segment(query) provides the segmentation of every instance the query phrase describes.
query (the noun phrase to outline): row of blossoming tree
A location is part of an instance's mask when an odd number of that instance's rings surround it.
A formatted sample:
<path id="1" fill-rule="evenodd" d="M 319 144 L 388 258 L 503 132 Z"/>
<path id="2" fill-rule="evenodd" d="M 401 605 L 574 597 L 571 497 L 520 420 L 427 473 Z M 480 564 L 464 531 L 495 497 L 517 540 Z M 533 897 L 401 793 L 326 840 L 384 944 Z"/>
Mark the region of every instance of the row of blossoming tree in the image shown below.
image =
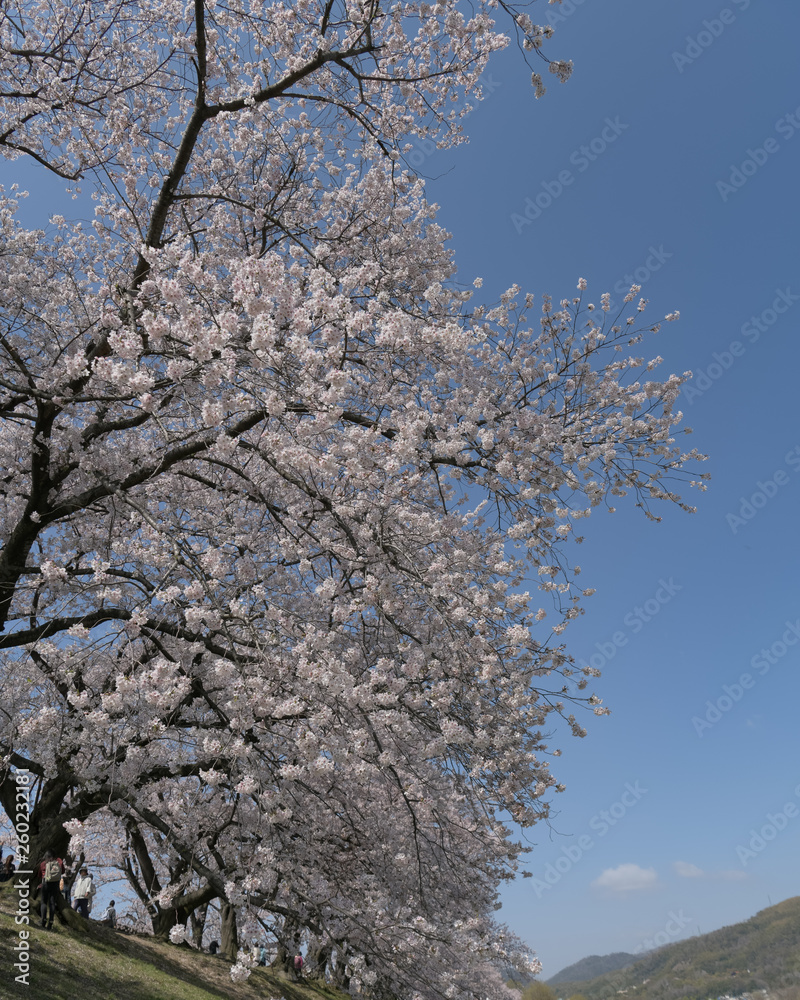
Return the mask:
<path id="1" fill-rule="evenodd" d="M 682 375 L 657 381 L 636 346 L 645 334 L 634 288 L 620 316 L 578 294 L 557 304 L 510 290 L 491 308 L 455 283 L 453 262 L 420 181 L 404 160 L 415 138 L 452 145 L 490 54 L 515 39 L 532 63 L 565 79 L 570 64 L 548 61 L 541 47 L 550 32 L 507 3 L 230 0 L 16 0 L 0 10 L 0 149 L 23 174 L 33 160 L 94 211 L 83 225 L 54 214 L 46 230 L 30 230 L 19 220 L 17 188 L 4 189 L 0 206 L 0 497 L 0 800 L 11 817 L 15 773 L 26 768 L 35 778 L 32 852 L 78 853 L 103 830 L 161 934 L 211 902 L 221 908 L 233 954 L 236 914 L 248 908 L 315 942 L 322 963 L 349 955 L 352 988 L 403 996 L 502 996 L 500 969 L 517 947 L 494 921 L 498 886 L 517 872 L 521 851 L 514 832 L 548 816 L 550 739 L 559 720 L 581 735 L 572 706 L 582 700 L 602 711 L 560 638 L 584 596 L 566 553 L 575 522 L 627 493 L 647 514 L 689 476 L 673 434 Z"/>

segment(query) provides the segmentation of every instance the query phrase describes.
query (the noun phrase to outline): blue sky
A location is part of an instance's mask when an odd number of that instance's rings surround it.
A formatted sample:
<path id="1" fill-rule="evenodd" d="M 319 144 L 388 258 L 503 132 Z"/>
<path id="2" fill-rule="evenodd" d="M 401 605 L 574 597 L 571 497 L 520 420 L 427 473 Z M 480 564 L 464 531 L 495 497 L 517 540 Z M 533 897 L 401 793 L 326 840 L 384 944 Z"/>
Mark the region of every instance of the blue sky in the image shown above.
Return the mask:
<path id="1" fill-rule="evenodd" d="M 800 766 L 797 719 L 800 608 L 798 577 L 800 462 L 797 374 L 800 357 L 800 282 L 798 208 L 800 153 L 800 64 L 797 58 L 800 6 L 793 0 L 765 2 L 592 0 L 549 6 L 539 0 L 534 20 L 562 14 L 548 54 L 575 60 L 574 77 L 535 102 L 519 53 L 511 48 L 493 63 L 486 100 L 468 120 L 469 146 L 427 157 L 418 169 L 429 177 L 429 196 L 441 205 L 439 221 L 451 231 L 462 282 L 481 274 L 491 296 L 515 281 L 528 291 L 572 297 L 578 277 L 586 277 L 593 301 L 637 272 L 653 321 L 678 308 L 682 320 L 664 327 L 651 349 L 665 358 L 663 373 L 694 371 L 697 379 L 680 404 L 713 479 L 694 516 L 665 508 L 662 524 L 651 524 L 631 508 L 593 516 L 577 553 L 584 585 L 598 587 L 585 615 L 565 636 L 577 659 L 604 668 L 596 689 L 613 714 L 589 721 L 586 740 L 561 737 L 564 753 L 553 772 L 567 784 L 550 826 L 531 830 L 530 878 L 505 889 L 501 917 L 538 951 L 546 978 L 585 955 L 642 949 L 739 921 L 799 891 Z M 526 198 L 543 210 L 526 225 Z"/>
<path id="2" fill-rule="evenodd" d="M 795 0 L 582 0 L 551 6 L 537 0 L 534 20 L 561 17 L 548 52 L 575 61 L 574 77 L 536 102 L 521 55 L 513 48 L 496 59 L 487 78 L 487 98 L 467 121 L 470 145 L 414 159 L 450 232 L 463 283 L 480 274 L 489 298 L 513 283 L 561 299 L 585 276 L 594 302 L 608 289 L 616 300 L 631 274 L 641 282 L 653 321 L 678 308 L 682 321 L 665 326 L 652 346 L 665 359 L 664 374 L 692 369 L 699 377 L 681 404 L 713 479 L 694 516 L 664 508 L 662 524 L 651 524 L 630 507 L 584 521 L 586 541 L 578 553 L 584 584 L 598 590 L 566 637 L 577 659 L 603 667 L 596 689 L 613 713 L 603 720 L 590 717 L 585 741 L 562 736 L 563 756 L 553 771 L 568 789 L 556 799 L 552 825 L 531 830 L 530 878 L 507 887 L 500 916 L 538 951 L 546 978 L 584 955 L 641 949 L 733 923 L 799 892 L 800 766 L 797 717 L 800 610 L 798 579 L 800 460 L 797 377 L 800 360 L 800 279 L 797 177 L 800 171 L 800 7 Z M 538 200 L 539 217 L 523 221 L 526 205 Z"/>

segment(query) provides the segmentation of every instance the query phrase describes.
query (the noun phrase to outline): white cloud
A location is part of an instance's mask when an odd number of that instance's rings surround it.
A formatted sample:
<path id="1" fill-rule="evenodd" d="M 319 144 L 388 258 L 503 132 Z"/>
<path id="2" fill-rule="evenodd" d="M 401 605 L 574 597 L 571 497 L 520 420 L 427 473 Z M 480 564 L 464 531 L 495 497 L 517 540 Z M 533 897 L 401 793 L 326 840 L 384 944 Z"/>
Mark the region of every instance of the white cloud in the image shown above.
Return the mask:
<path id="1" fill-rule="evenodd" d="M 614 868 L 604 870 L 601 875 L 591 884 L 595 887 L 617 892 L 625 892 L 652 888 L 658 884 L 657 874 L 654 868 L 645 869 L 634 863 L 627 863 Z"/>
<path id="2" fill-rule="evenodd" d="M 705 874 L 702 869 L 693 864 L 682 861 L 677 861 L 672 864 L 675 871 L 679 876 L 689 878 L 702 878 Z"/>

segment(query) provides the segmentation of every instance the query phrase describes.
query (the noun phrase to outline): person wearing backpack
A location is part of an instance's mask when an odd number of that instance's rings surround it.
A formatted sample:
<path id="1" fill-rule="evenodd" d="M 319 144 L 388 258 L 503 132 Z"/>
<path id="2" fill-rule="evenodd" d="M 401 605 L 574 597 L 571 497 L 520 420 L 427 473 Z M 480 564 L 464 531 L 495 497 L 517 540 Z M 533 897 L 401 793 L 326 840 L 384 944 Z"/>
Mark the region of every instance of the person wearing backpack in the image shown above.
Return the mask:
<path id="1" fill-rule="evenodd" d="M 293 958 L 293 968 L 295 979 L 300 980 L 302 979 L 303 957 L 299 950 Z"/>
<path id="2" fill-rule="evenodd" d="M 57 909 L 60 882 L 65 870 L 63 862 L 60 858 L 55 858 L 49 849 L 39 864 L 39 871 L 41 882 L 41 898 L 40 907 L 42 928 L 52 929 L 54 916 Z M 59 921 L 64 924 L 64 920 L 59 911 Z"/>

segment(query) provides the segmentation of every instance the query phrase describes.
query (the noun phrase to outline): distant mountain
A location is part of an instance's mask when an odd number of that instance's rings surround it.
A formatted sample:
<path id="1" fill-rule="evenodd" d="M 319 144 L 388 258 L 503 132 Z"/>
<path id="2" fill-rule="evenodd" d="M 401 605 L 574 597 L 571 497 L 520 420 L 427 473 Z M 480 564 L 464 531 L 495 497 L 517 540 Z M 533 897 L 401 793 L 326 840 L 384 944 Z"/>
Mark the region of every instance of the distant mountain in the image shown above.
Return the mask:
<path id="1" fill-rule="evenodd" d="M 593 979 L 604 974 L 616 971 L 634 963 L 640 956 L 623 952 L 619 952 L 601 956 L 593 955 L 585 958 L 563 969 L 546 981 L 550 985 L 565 982 L 574 982 Z"/>
<path id="2" fill-rule="evenodd" d="M 588 1000 L 711 1000 L 736 998 L 762 991 L 781 1000 L 798 1000 L 800 993 L 800 897 L 794 897 L 760 912 L 746 921 L 660 948 L 636 959 L 633 964 L 594 977 L 566 980 L 561 972 L 550 983 L 558 982 L 557 995 L 566 999 L 578 993 Z M 562 971 L 573 975 L 573 970 L 584 968 L 584 964 L 603 960 L 592 957 Z"/>

